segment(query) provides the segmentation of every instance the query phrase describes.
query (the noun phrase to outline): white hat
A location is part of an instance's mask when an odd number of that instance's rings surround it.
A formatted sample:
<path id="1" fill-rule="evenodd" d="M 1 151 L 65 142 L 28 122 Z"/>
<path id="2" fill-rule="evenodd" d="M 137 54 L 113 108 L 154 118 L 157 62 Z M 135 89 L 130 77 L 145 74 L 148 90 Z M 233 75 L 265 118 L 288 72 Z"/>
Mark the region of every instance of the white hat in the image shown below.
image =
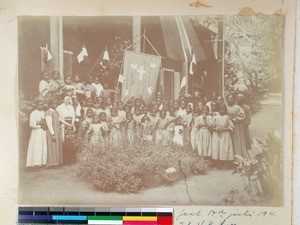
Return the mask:
<path id="1" fill-rule="evenodd" d="M 105 52 L 104 50 L 103 59 L 104 60 L 110 61 L 109 60 L 109 55 L 107 49 Z"/>

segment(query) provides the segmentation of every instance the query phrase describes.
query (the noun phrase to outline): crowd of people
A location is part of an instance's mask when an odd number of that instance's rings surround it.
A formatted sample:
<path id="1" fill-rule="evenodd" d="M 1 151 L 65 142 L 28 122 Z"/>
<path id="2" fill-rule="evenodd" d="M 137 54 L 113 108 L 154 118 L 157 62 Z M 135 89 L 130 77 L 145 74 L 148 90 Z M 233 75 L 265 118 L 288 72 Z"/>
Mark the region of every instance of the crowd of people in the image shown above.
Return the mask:
<path id="1" fill-rule="evenodd" d="M 249 128 L 251 121 L 251 112 L 249 106 L 245 104 L 244 93 L 229 93 L 225 100 L 214 91 L 209 102 L 202 88 L 195 88 L 193 95 L 183 95 L 176 99 L 166 99 L 158 92 L 151 103 L 146 104 L 141 97 L 136 96 L 126 102 L 121 102 L 118 91 L 109 88 L 107 83 L 101 84 L 98 77 L 88 77 L 86 82 L 81 83 L 78 75 L 66 76 L 63 82 L 58 71 L 53 71 L 52 74 L 42 72 L 43 78 L 39 85 L 39 97 L 36 101 L 36 109 L 30 114 L 30 126 L 32 130 L 29 142 L 26 166 L 30 167 L 43 165 L 52 166 L 63 164 L 63 143 L 69 138 L 79 138 L 93 147 L 106 151 L 105 149 L 143 146 L 149 144 L 157 145 L 157 151 L 160 151 L 159 146 L 166 146 L 187 148 L 197 151 L 200 158 L 211 160 L 218 167 L 228 167 L 237 155 L 243 157 L 248 157 L 248 151 L 251 147 Z"/>

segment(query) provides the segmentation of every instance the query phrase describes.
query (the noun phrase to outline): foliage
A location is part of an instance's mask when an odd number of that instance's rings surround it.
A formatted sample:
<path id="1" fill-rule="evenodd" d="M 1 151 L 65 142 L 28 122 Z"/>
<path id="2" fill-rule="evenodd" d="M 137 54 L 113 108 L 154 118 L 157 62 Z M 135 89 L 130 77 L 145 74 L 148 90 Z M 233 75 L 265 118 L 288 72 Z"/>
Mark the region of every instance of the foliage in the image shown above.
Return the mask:
<path id="1" fill-rule="evenodd" d="M 225 55 L 225 62 L 228 76 L 232 71 L 238 79 L 232 86 L 242 91 L 247 90 L 251 91 L 259 95 L 265 94 L 268 83 L 274 79 L 281 76 L 282 70 L 282 56 L 281 58 L 283 26 L 282 27 L 283 20 L 281 16 L 273 16 L 253 15 L 249 16 L 236 16 L 226 17 L 225 21 L 225 39 L 227 43 Z"/>
<path id="2" fill-rule="evenodd" d="M 111 68 L 115 70 L 120 70 L 121 68 L 122 63 L 123 59 L 123 52 L 132 44 L 131 40 L 122 38 L 118 36 L 116 36 L 115 39 L 115 41 L 110 52 L 110 58 L 111 56 L 110 64 Z M 129 50 L 131 50 L 130 48 Z"/>
<path id="3" fill-rule="evenodd" d="M 281 86 L 282 66 L 283 29 L 283 16 L 270 16 L 259 14 L 261 15 L 247 15 L 225 16 L 197 16 L 198 23 L 203 25 L 216 32 L 218 32 L 223 22 L 225 47 L 224 49 L 225 77 L 225 87 L 227 92 L 234 91 L 240 91 L 245 93 L 252 102 L 258 102 L 258 100 L 268 94 L 269 88 L 273 85 L 276 91 L 280 91 Z M 222 60 L 220 57 L 218 60 Z"/>
<path id="4" fill-rule="evenodd" d="M 254 158 L 249 158 L 245 159 L 241 157 L 238 157 L 239 161 L 236 162 L 237 166 L 233 173 L 242 176 L 245 182 L 245 186 L 243 191 L 238 190 L 234 188 L 229 192 L 227 197 L 224 200 L 225 204 L 243 204 L 246 202 L 255 204 L 259 202 L 276 201 L 274 197 L 280 193 L 281 187 L 280 175 L 281 155 L 281 142 L 279 138 L 273 133 L 275 132 L 270 132 L 267 139 L 265 143 L 258 139 L 254 139 L 254 144 L 256 149 L 259 153 L 256 154 Z"/>
<path id="5" fill-rule="evenodd" d="M 29 122 L 30 113 L 33 111 L 34 107 L 34 103 L 32 101 L 26 100 L 23 94 L 21 92 L 19 95 L 19 102 L 18 107 L 19 105 L 18 112 L 19 120 L 21 123 L 25 123 L 28 124 Z"/>
<path id="6" fill-rule="evenodd" d="M 205 174 L 208 169 L 207 163 L 203 161 L 199 162 L 197 153 L 189 149 L 165 147 L 165 146 L 146 143 L 146 145 L 142 144 L 134 147 L 124 146 L 117 148 L 113 148 L 109 146 L 100 146 L 94 147 L 86 143 L 83 146 L 82 150 L 78 155 L 78 162 L 75 171 L 75 173 L 80 179 L 92 184 L 97 189 L 101 191 L 111 192 L 134 193 L 152 187 L 172 184 L 173 180 L 166 174 L 166 170 L 171 167 L 175 167 L 178 174 L 180 172 L 179 161 L 186 165 L 196 168 L 192 171 L 196 174 Z M 184 176 L 177 174 L 177 179 L 174 180 L 182 179 Z"/>

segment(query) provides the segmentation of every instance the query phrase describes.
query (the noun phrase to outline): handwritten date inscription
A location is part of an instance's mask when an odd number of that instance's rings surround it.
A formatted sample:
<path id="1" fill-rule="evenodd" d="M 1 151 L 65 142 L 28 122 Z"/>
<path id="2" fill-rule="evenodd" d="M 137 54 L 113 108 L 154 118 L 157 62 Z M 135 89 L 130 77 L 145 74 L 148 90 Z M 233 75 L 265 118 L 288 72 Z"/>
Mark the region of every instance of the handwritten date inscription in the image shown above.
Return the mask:
<path id="1" fill-rule="evenodd" d="M 192 212 L 189 211 L 185 209 L 183 209 L 181 213 L 176 217 L 176 224 L 185 225 L 238 225 L 238 222 L 231 222 L 234 221 L 238 221 L 238 218 L 245 217 L 251 219 L 249 218 L 272 217 L 276 217 L 276 212 L 271 210 L 270 211 L 264 210 L 260 211 L 252 210 L 244 210 L 238 209 L 234 210 L 224 210 L 226 209 L 218 210 L 200 210 Z"/>

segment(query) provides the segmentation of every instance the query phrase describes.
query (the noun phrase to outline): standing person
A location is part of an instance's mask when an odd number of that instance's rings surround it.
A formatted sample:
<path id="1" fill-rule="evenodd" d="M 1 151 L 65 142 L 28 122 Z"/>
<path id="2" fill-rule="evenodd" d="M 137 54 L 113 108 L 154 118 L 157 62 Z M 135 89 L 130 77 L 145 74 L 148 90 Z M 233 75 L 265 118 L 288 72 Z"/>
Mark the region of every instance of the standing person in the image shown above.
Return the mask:
<path id="1" fill-rule="evenodd" d="M 84 100 L 85 96 L 85 88 L 83 83 L 81 82 L 80 81 L 80 76 L 76 74 L 75 75 L 73 79 L 73 84 L 71 84 L 75 87 L 75 91 L 78 99 L 81 103 Z"/>
<path id="2" fill-rule="evenodd" d="M 121 118 L 120 129 L 122 137 L 122 141 L 124 144 L 127 136 L 126 133 L 126 127 L 125 123 L 126 119 L 126 112 L 124 110 L 123 102 L 121 101 L 120 100 L 117 104 L 118 116 Z"/>
<path id="3" fill-rule="evenodd" d="M 190 102 L 185 109 L 186 113 L 182 115 L 181 114 L 181 119 L 184 126 L 184 130 L 183 134 L 184 140 L 185 145 L 190 146 L 191 146 L 191 135 L 190 130 L 189 123 L 193 116 L 193 112 L 192 105 Z"/>
<path id="4" fill-rule="evenodd" d="M 172 138 L 172 143 L 176 146 L 180 146 L 182 147 L 184 145 L 183 140 L 183 125 L 180 118 L 181 117 L 177 117 L 175 120 L 174 133 L 173 140 Z"/>
<path id="5" fill-rule="evenodd" d="M 48 93 L 50 90 L 50 76 L 47 71 L 42 71 L 41 73 L 42 79 L 39 83 L 39 90 L 40 98 L 45 98 Z"/>
<path id="6" fill-rule="evenodd" d="M 211 110 L 209 114 L 209 115 L 213 117 L 217 115 L 219 115 L 219 111 L 218 113 L 219 107 L 222 105 L 220 105 L 216 102 L 212 102 L 211 105 Z"/>
<path id="7" fill-rule="evenodd" d="M 142 113 L 140 108 L 138 107 L 134 109 L 133 119 L 135 122 L 135 144 L 140 144 L 140 139 L 139 139 L 141 131 L 141 127 L 142 119 L 144 115 Z"/>
<path id="8" fill-rule="evenodd" d="M 47 165 L 50 166 L 54 166 L 59 165 L 63 163 L 62 146 L 62 136 L 60 122 L 58 113 L 55 110 L 57 106 L 57 102 L 58 101 L 54 100 L 50 102 L 50 104 L 49 108 L 46 112 L 45 117 L 47 124 L 48 129 L 46 133 L 47 133 Z"/>
<path id="9" fill-rule="evenodd" d="M 165 128 L 167 122 L 166 117 L 166 111 L 162 110 L 159 113 L 158 121 L 157 124 L 157 128 L 155 134 L 155 142 L 156 144 L 161 143 L 164 145 L 162 146 L 167 146 L 167 130 Z"/>
<path id="10" fill-rule="evenodd" d="M 200 122 L 199 121 L 199 116 L 201 112 L 199 109 L 193 113 L 193 115 L 188 124 L 188 126 L 190 129 L 190 136 L 191 146 L 194 151 L 196 151 L 198 148 L 198 143 L 199 141 L 197 140 L 198 134 L 198 126 Z"/>
<path id="11" fill-rule="evenodd" d="M 215 90 L 212 94 L 212 100 L 206 103 L 206 107 L 207 105 L 209 109 L 210 112 L 211 110 L 211 103 L 215 101 L 217 101 L 218 97 L 218 94 Z"/>
<path id="12" fill-rule="evenodd" d="M 101 106 L 101 110 L 103 113 L 104 111 L 108 119 L 109 117 L 110 119 L 111 114 L 111 111 L 108 105 L 107 104 L 108 101 L 102 101 Z"/>
<path id="13" fill-rule="evenodd" d="M 201 158 L 204 158 L 211 157 L 212 153 L 211 152 L 211 135 L 210 130 L 209 130 L 212 125 L 212 116 L 209 115 L 209 108 L 208 106 L 204 106 L 204 107 L 201 114 L 198 118 L 199 122 L 198 126 L 197 124 L 199 130 L 197 136 L 197 145 L 198 153 Z"/>
<path id="14" fill-rule="evenodd" d="M 218 96 L 217 101 L 216 101 L 219 106 L 223 104 L 224 102 L 224 100 L 222 96 Z"/>
<path id="15" fill-rule="evenodd" d="M 95 112 L 94 103 L 92 98 L 88 98 L 87 100 L 86 98 L 86 103 L 84 107 L 83 108 L 83 117 L 86 117 L 87 113 L 87 110 L 90 109 L 94 112 L 92 113 L 95 114 Z"/>
<path id="16" fill-rule="evenodd" d="M 102 135 L 104 139 L 104 140 L 105 145 L 108 141 L 106 141 L 109 137 L 109 132 L 110 132 L 107 120 L 107 116 L 105 112 L 101 112 L 100 115 L 100 122 L 102 126 L 101 125 Z"/>
<path id="17" fill-rule="evenodd" d="M 113 89 L 110 89 L 107 82 L 106 81 L 103 85 L 103 89 L 101 93 L 101 96 L 106 99 L 109 98 L 115 100 L 116 100 L 115 95 L 119 94 L 117 93 L 119 92 Z"/>
<path id="18" fill-rule="evenodd" d="M 246 147 L 249 151 L 251 148 L 251 140 L 250 136 L 249 127 L 251 123 L 251 111 L 249 106 L 245 104 L 245 101 L 244 94 L 240 93 L 238 93 L 237 98 L 237 102 L 239 106 L 243 109 L 245 114 L 245 118 L 243 122 L 246 145 Z"/>
<path id="19" fill-rule="evenodd" d="M 169 114 L 167 114 L 166 119 L 167 122 L 165 126 L 167 131 L 167 140 L 168 144 L 171 144 L 172 142 L 172 140 L 174 136 L 174 129 L 176 116 L 174 114 L 174 109 L 172 108 L 169 109 Z"/>
<path id="20" fill-rule="evenodd" d="M 84 141 L 86 139 L 85 136 L 88 129 L 92 123 L 93 122 L 93 118 L 94 114 L 92 109 L 88 109 L 86 113 L 86 116 L 81 124 L 80 132 L 81 136 L 81 137 Z"/>
<path id="21" fill-rule="evenodd" d="M 93 118 L 93 122 L 90 126 L 87 132 L 88 135 L 90 135 L 90 144 L 94 147 L 99 146 L 97 145 L 102 145 L 103 147 L 104 141 L 104 140 L 102 136 L 102 125 L 100 119 L 100 117 L 96 115 L 94 115 Z"/>
<path id="22" fill-rule="evenodd" d="M 26 166 L 27 167 L 46 165 L 47 161 L 47 144 L 46 131 L 45 112 L 43 111 L 44 105 L 44 104 L 43 100 L 39 99 L 37 100 L 36 101 L 36 109 L 30 114 L 30 118 L 29 125 L 32 129 L 28 147 Z"/>
<path id="23" fill-rule="evenodd" d="M 226 98 L 227 104 L 227 113 L 231 118 L 232 122 L 233 120 L 234 127 L 232 135 L 232 138 L 234 150 L 234 154 L 244 158 L 249 157 L 248 151 L 247 151 L 246 147 L 246 143 L 244 129 L 244 124 L 245 114 L 243 110 L 240 106 L 236 104 L 235 100 L 235 96 L 233 94 L 229 94 Z"/>
<path id="24" fill-rule="evenodd" d="M 140 139 L 141 137 L 142 144 L 149 144 L 153 142 L 153 132 L 155 128 L 155 126 L 151 121 L 148 115 L 144 114 L 141 120 L 141 124 L 140 131 L 141 129 L 140 135 Z"/>
<path id="25" fill-rule="evenodd" d="M 233 131 L 234 127 L 233 123 L 231 119 L 226 113 L 227 113 L 227 108 L 224 104 L 220 106 L 219 112 L 220 114 L 215 116 L 213 119 L 213 124 L 212 147 L 212 158 L 215 165 L 219 168 L 224 168 L 228 167 L 230 163 L 234 160 L 234 154 L 233 145 L 232 141 L 231 134 Z"/>
<path id="26" fill-rule="evenodd" d="M 178 101 L 174 101 L 173 109 L 174 111 L 174 115 L 177 116 L 175 117 L 180 116 L 181 111 L 182 112 Z"/>
<path id="27" fill-rule="evenodd" d="M 135 126 L 135 121 L 134 121 L 131 113 L 127 113 L 129 114 L 126 114 L 126 120 L 125 124 L 126 126 L 126 130 L 127 140 L 129 144 L 130 147 L 134 146 L 135 138 L 135 130 L 134 132 Z"/>
<path id="28" fill-rule="evenodd" d="M 204 90 L 200 89 L 201 88 L 196 88 L 194 92 L 193 105 L 194 111 L 196 111 L 198 106 L 199 106 L 199 102 L 200 103 L 204 106 L 206 103 L 207 102 L 206 99 Z"/>
<path id="29" fill-rule="evenodd" d="M 93 85 L 93 77 L 91 76 L 90 75 L 87 79 L 86 84 L 85 82 L 85 87 L 84 87 L 86 98 L 90 98 L 94 99 L 97 90 L 96 89 Z"/>
<path id="30" fill-rule="evenodd" d="M 110 138 L 110 143 L 111 147 L 115 148 L 120 146 L 122 138 L 120 128 L 120 124 L 122 120 L 118 115 L 118 111 L 116 110 L 112 110 L 109 124 L 111 129 Z"/>
<path id="31" fill-rule="evenodd" d="M 49 82 L 50 88 L 51 98 L 50 102 L 53 99 L 59 100 L 60 97 L 62 93 L 65 86 L 65 84 L 63 80 L 61 78 L 59 71 L 54 70 L 53 72 L 52 70 L 52 78 Z"/>
<path id="32" fill-rule="evenodd" d="M 137 110 L 141 111 L 142 109 L 142 104 L 143 104 L 141 99 L 140 98 L 136 98 L 134 102 L 134 104 L 132 108 L 131 109 L 131 113 L 134 114 L 136 110 Z"/>
<path id="33" fill-rule="evenodd" d="M 98 78 L 97 76 L 92 84 L 95 88 L 96 89 L 96 93 L 95 93 L 97 98 L 100 97 L 103 90 L 103 87 L 100 82 L 99 77 Z"/>
<path id="34" fill-rule="evenodd" d="M 75 111 L 72 105 L 71 106 L 72 101 L 70 95 L 69 97 L 68 95 L 64 97 L 63 103 L 56 108 L 57 113 L 58 112 L 60 119 L 62 131 L 62 138 L 63 142 L 65 141 L 65 137 L 67 133 L 67 131 L 75 131 L 75 127 L 74 125 L 76 117 L 75 115 Z"/>
<path id="35" fill-rule="evenodd" d="M 75 121 L 75 125 L 76 131 L 78 131 L 83 118 L 83 114 L 84 112 L 83 108 L 80 103 L 78 99 L 76 94 L 75 94 L 73 95 L 72 96 L 72 105 L 75 111 L 75 117 L 76 115 Z"/>
<path id="36" fill-rule="evenodd" d="M 101 108 L 101 101 L 96 100 L 95 104 L 94 105 L 94 110 L 95 108 L 94 114 L 98 116 L 100 116 L 100 114 L 103 110 Z"/>

